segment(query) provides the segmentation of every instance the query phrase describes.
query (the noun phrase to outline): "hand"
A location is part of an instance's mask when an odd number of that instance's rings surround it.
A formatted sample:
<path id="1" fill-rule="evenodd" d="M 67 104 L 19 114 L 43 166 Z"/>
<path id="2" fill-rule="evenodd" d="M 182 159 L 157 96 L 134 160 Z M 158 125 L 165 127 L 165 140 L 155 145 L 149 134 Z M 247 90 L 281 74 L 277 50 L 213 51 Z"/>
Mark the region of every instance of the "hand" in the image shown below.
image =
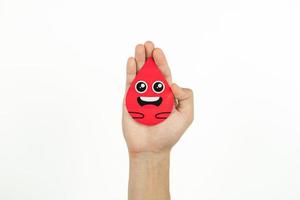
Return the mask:
<path id="1" fill-rule="evenodd" d="M 139 123 L 132 119 L 127 110 L 125 104 L 125 97 L 123 104 L 123 116 L 122 123 L 124 136 L 128 147 L 129 153 L 147 153 L 152 152 L 156 153 L 170 151 L 186 130 L 193 121 L 193 94 L 191 89 L 182 88 L 177 85 L 172 83 L 171 71 L 170 70 L 165 56 L 162 50 L 158 48 L 155 48 L 152 42 L 148 41 L 144 45 L 140 44 L 136 46 L 135 53 L 135 57 L 130 57 L 127 63 L 126 93 L 131 83 L 134 79 L 136 74 L 141 68 L 148 57 L 152 57 L 170 85 L 176 100 L 176 104 L 171 114 L 166 120 L 159 124 L 152 126 L 147 126 Z"/>

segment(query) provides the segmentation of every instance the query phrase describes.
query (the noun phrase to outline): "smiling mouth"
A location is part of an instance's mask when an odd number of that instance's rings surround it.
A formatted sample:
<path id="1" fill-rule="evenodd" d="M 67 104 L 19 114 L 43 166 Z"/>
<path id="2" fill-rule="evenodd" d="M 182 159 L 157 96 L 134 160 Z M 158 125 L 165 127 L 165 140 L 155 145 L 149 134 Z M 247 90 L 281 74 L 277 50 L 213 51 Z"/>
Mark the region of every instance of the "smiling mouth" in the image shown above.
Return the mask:
<path id="1" fill-rule="evenodd" d="M 137 98 L 137 102 L 138 102 L 140 106 L 148 105 L 152 105 L 159 106 L 162 102 L 162 98 L 160 97 L 139 97 Z"/>

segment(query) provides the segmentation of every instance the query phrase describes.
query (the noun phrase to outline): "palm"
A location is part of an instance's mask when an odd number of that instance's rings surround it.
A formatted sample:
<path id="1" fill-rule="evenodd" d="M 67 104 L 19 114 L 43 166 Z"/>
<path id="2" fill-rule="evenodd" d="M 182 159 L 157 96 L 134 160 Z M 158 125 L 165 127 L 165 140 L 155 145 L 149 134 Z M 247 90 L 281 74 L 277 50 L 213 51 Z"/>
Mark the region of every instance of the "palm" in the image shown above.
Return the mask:
<path id="1" fill-rule="evenodd" d="M 126 108 L 123 108 L 123 127 L 124 135 L 128 145 L 129 150 L 135 152 L 153 151 L 154 152 L 160 151 L 173 146 L 179 139 L 184 129 L 184 122 L 183 117 L 180 112 L 174 109 L 170 116 L 163 122 L 157 125 L 153 126 L 146 126 L 136 122 L 137 121 L 133 120 L 126 110 Z"/>

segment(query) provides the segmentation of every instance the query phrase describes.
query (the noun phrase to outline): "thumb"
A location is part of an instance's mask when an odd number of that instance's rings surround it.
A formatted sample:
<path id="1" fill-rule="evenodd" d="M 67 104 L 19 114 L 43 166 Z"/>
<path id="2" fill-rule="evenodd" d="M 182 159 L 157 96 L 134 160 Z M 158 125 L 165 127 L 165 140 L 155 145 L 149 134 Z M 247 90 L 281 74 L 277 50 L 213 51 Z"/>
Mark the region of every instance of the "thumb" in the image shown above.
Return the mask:
<path id="1" fill-rule="evenodd" d="M 188 117 L 189 118 L 193 119 L 194 112 L 193 95 L 193 91 L 190 89 L 186 88 L 182 88 L 177 85 L 175 83 L 170 86 L 175 97 L 178 101 L 178 103 L 176 107 L 177 110 Z"/>

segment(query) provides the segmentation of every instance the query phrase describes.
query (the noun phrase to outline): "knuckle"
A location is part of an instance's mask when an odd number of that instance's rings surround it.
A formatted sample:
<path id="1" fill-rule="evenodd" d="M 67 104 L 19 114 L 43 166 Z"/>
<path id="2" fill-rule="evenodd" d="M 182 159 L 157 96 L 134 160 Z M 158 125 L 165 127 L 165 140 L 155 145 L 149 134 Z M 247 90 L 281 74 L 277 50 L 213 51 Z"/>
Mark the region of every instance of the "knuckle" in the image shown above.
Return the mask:
<path id="1" fill-rule="evenodd" d="M 190 117 L 189 115 L 187 122 L 189 125 L 193 123 L 194 119 L 194 116 L 192 114 Z"/>
<path id="2" fill-rule="evenodd" d="M 189 96 L 193 97 L 194 96 L 193 91 L 193 90 L 189 88 L 185 88 L 185 91 Z"/>
<path id="3" fill-rule="evenodd" d="M 191 124 L 194 120 L 194 114 L 192 114 L 190 122 Z"/>
<path id="4" fill-rule="evenodd" d="M 144 46 L 143 44 L 137 44 L 135 48 L 137 49 L 135 50 L 138 50 L 145 47 Z"/>
<path id="5" fill-rule="evenodd" d="M 153 45 L 155 44 L 151 41 L 149 40 L 145 42 L 145 45 Z"/>
<path id="6" fill-rule="evenodd" d="M 192 96 L 193 94 L 193 90 L 189 88 L 187 90 Z"/>
<path id="7" fill-rule="evenodd" d="M 162 52 L 161 48 L 156 47 L 154 50 L 153 54 L 154 53 L 155 54 L 159 54 L 157 53 Z"/>

